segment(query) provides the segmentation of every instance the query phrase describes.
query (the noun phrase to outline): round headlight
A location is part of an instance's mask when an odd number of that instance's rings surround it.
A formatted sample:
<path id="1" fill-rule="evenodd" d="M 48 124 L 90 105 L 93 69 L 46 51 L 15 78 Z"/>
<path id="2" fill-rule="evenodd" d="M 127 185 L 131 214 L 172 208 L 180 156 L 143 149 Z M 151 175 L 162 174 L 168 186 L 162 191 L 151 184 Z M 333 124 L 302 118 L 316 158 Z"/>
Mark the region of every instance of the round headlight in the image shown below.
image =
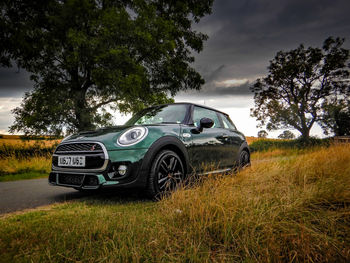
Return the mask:
<path id="1" fill-rule="evenodd" d="M 149 130 L 145 127 L 139 126 L 141 127 L 135 127 L 128 130 L 121 134 L 117 141 L 118 145 L 123 146 L 128 146 L 133 145 L 141 141 L 147 136 L 148 131 Z"/>

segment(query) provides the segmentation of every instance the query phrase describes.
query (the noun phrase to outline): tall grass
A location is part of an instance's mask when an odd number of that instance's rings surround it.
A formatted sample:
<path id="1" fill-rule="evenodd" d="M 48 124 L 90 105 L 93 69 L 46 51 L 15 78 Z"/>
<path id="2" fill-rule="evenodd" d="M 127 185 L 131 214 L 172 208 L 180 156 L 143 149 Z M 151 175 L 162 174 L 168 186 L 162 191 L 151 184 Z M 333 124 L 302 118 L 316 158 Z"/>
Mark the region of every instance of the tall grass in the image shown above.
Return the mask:
<path id="1" fill-rule="evenodd" d="M 256 164 L 237 175 L 229 177 L 211 178 L 196 188 L 176 192 L 169 199 L 162 202 L 161 207 L 164 212 L 167 227 L 176 239 L 172 237 L 168 239 L 184 248 L 191 248 L 190 251 L 183 250 L 179 252 L 185 259 L 191 252 L 200 255 L 200 260 L 210 261 L 214 258 L 219 261 L 223 260 L 252 261 L 258 262 L 275 261 L 299 261 L 318 262 L 331 261 L 336 262 L 350 260 L 350 147 L 346 145 L 320 149 L 293 157 Z"/>
<path id="2" fill-rule="evenodd" d="M 292 151 L 280 152 L 284 158 L 277 158 L 277 153 L 272 156 L 261 156 L 257 160 L 254 155 L 252 166 L 237 174 L 216 176 L 212 175 L 191 188 L 184 187 L 165 199 L 157 203 L 141 200 L 130 202 L 128 198 L 113 195 L 101 196 L 90 196 L 85 199 L 24 214 L 4 217 L 0 221 L 0 261 L 7 262 L 33 261 L 38 262 L 210 262 L 350 262 L 350 146 L 340 145 L 297 153 Z"/>
<path id="3" fill-rule="evenodd" d="M 51 165 L 51 154 L 58 142 L 57 140 L 24 140 L 11 136 L 7 136 L 7 137 L 0 139 L 0 182 L 13 180 L 34 178 L 46 176 L 49 173 Z"/>
<path id="4" fill-rule="evenodd" d="M 47 176 L 50 171 L 51 167 L 51 156 L 35 156 L 28 158 L 23 158 L 17 159 L 19 158 L 8 157 L 0 159 L 0 182 L 5 181 L 10 181 L 16 179 L 26 179 L 42 177 Z"/>

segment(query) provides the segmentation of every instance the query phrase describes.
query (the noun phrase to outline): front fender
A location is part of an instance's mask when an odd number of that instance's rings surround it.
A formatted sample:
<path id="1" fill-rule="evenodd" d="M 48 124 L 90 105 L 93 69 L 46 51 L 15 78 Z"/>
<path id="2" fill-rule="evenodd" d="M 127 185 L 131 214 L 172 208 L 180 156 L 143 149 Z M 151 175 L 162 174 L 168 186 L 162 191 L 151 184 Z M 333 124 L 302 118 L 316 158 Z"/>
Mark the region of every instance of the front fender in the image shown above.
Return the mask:
<path id="1" fill-rule="evenodd" d="M 174 136 L 164 136 L 155 141 L 148 150 L 143 160 L 141 168 L 141 172 L 145 171 L 149 172 L 150 166 L 157 153 L 161 150 L 167 148 L 171 150 L 173 150 L 178 153 L 183 160 L 186 170 L 187 173 L 190 173 L 189 158 L 188 152 L 185 146 L 181 140 Z"/>

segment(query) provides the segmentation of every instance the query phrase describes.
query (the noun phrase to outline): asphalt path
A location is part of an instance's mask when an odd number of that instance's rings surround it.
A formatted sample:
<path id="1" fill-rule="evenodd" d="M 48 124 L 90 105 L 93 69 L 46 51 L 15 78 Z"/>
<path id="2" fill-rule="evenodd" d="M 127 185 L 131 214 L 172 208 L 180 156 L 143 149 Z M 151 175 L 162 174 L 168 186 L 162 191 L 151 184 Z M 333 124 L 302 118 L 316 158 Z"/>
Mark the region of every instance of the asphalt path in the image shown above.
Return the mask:
<path id="1" fill-rule="evenodd" d="M 101 191 L 91 192 L 80 192 L 72 188 L 48 185 L 48 178 L 43 179 L 35 179 L 6 182 L 0 182 L 0 214 L 4 214 L 38 207 L 73 200 L 77 200 L 88 197 L 90 199 L 99 201 L 102 203 L 106 201 L 117 203 L 115 204 L 134 202 L 140 202 L 151 201 L 145 197 L 141 190 L 139 191 L 130 189 L 114 188 L 102 189 Z"/>
<path id="2" fill-rule="evenodd" d="M 78 199 L 87 195 L 76 190 L 71 188 L 59 187 L 52 186 L 48 184 L 48 178 L 40 179 L 23 180 L 7 182 L 0 182 L 0 214 L 8 213 L 25 209 L 34 208 L 40 206 L 52 204 L 58 202 L 62 202 L 74 199 Z"/>

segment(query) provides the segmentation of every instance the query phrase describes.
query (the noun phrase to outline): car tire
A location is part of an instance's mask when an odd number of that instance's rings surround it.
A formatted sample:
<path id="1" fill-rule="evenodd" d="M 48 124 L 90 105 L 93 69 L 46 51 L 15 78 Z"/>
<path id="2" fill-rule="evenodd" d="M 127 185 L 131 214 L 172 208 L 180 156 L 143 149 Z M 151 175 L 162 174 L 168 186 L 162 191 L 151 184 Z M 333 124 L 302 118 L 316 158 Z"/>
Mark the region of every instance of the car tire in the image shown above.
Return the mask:
<path id="1" fill-rule="evenodd" d="M 182 183 L 184 178 L 184 171 L 185 171 L 183 163 L 181 159 L 174 151 L 168 150 L 161 150 L 155 157 L 152 162 L 150 170 L 146 192 L 147 195 L 151 198 L 158 200 L 163 196 L 169 193 Z"/>
<path id="2" fill-rule="evenodd" d="M 239 159 L 239 169 L 242 169 L 251 165 L 250 159 L 250 155 L 248 151 L 244 149 L 240 152 Z"/>

